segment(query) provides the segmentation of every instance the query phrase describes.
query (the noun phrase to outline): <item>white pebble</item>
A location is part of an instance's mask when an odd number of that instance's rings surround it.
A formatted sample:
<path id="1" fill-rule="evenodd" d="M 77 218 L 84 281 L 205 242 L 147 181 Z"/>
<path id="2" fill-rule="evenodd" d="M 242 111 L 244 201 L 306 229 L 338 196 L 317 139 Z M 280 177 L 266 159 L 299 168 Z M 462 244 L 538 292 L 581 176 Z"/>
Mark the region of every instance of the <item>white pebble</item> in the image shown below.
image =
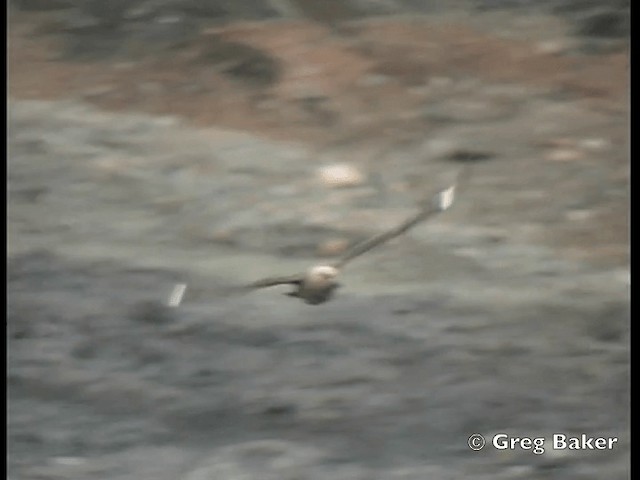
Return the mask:
<path id="1" fill-rule="evenodd" d="M 343 187 L 349 187 L 361 185 L 365 180 L 362 172 L 354 166 L 347 164 L 334 164 L 322 167 L 318 171 L 318 175 L 321 181 L 327 186 L 336 188 Z"/>

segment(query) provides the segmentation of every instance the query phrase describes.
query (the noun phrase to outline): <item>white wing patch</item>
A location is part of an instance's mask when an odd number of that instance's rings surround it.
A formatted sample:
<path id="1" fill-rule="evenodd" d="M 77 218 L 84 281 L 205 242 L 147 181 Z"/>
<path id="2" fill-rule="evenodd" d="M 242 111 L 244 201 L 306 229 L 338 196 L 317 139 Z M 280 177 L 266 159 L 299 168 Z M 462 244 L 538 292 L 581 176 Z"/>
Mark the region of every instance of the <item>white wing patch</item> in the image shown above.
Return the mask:
<path id="1" fill-rule="evenodd" d="M 441 211 L 447 210 L 453 203 L 455 196 L 455 185 L 452 186 L 445 190 L 444 190 L 437 195 L 436 204 L 437 208 Z"/>
<path id="2" fill-rule="evenodd" d="M 172 307 L 176 307 L 180 305 L 182 301 L 187 285 L 183 283 L 180 283 L 175 285 L 172 291 L 168 301 L 168 306 Z"/>

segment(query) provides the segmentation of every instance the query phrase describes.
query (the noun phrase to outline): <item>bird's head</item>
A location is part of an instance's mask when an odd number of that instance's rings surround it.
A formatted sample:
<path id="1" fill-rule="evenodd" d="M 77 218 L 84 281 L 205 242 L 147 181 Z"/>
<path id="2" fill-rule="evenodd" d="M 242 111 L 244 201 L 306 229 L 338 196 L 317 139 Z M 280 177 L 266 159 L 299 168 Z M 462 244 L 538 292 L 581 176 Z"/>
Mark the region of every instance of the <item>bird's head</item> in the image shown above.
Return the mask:
<path id="1" fill-rule="evenodd" d="M 309 269 L 306 276 L 307 284 L 321 286 L 334 284 L 339 271 L 334 267 L 326 265 L 318 265 L 320 266 L 315 266 Z"/>

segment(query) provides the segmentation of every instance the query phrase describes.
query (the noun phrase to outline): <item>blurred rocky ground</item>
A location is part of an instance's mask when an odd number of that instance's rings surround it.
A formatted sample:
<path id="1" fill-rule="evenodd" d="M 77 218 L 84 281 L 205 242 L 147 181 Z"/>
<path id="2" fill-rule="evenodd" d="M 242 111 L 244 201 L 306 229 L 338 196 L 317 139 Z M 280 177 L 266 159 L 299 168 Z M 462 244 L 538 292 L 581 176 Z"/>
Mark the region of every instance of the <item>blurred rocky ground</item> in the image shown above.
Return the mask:
<path id="1" fill-rule="evenodd" d="M 541 478 L 628 478 L 629 94 L 628 44 L 629 2 L 480 0 L 226 1 L 120 1 L 22 0 L 9 3 L 8 310 L 9 478 L 306 479 Z M 470 164 L 474 173 L 449 212 L 355 262 L 345 273 L 344 287 L 333 302 L 313 308 L 293 301 L 277 289 L 235 296 L 233 287 L 266 275 L 296 272 L 402 220 L 435 191 L 447 186 L 461 165 Z M 468 435 L 501 431 L 518 436 L 550 436 L 557 432 L 620 437 L 615 450 L 601 452 L 468 450 Z M 190 286 L 182 308 L 163 306 L 173 283 L 185 280 Z"/>

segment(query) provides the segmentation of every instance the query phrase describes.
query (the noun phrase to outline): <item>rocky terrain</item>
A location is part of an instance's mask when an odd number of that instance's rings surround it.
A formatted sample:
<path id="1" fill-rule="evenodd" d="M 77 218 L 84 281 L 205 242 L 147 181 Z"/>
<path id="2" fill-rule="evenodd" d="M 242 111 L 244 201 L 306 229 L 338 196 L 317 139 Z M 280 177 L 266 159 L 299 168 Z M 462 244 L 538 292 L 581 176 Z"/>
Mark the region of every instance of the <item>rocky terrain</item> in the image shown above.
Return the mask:
<path id="1" fill-rule="evenodd" d="M 629 474 L 628 1 L 601 7 L 595 2 L 458 1 L 454 2 L 364 1 L 314 3 L 304 1 L 200 2 L 180 1 L 98 2 L 20 0 L 11 2 L 9 12 L 8 297 L 8 479 L 405 479 L 628 478 Z M 341 254 L 349 246 L 403 220 L 424 200 L 450 183 L 462 164 L 473 171 L 451 210 L 353 262 L 334 301 L 313 307 L 282 295 L 284 287 L 238 295 L 236 287 L 264 276 L 292 273 Z M 490 439 L 497 433 L 548 439 L 543 455 L 524 449 L 471 451 L 466 442 L 476 432 Z M 600 451 L 552 450 L 552 434 L 619 438 L 614 449 Z M 190 286 L 179 309 L 165 306 L 173 284 L 184 281 Z"/>

